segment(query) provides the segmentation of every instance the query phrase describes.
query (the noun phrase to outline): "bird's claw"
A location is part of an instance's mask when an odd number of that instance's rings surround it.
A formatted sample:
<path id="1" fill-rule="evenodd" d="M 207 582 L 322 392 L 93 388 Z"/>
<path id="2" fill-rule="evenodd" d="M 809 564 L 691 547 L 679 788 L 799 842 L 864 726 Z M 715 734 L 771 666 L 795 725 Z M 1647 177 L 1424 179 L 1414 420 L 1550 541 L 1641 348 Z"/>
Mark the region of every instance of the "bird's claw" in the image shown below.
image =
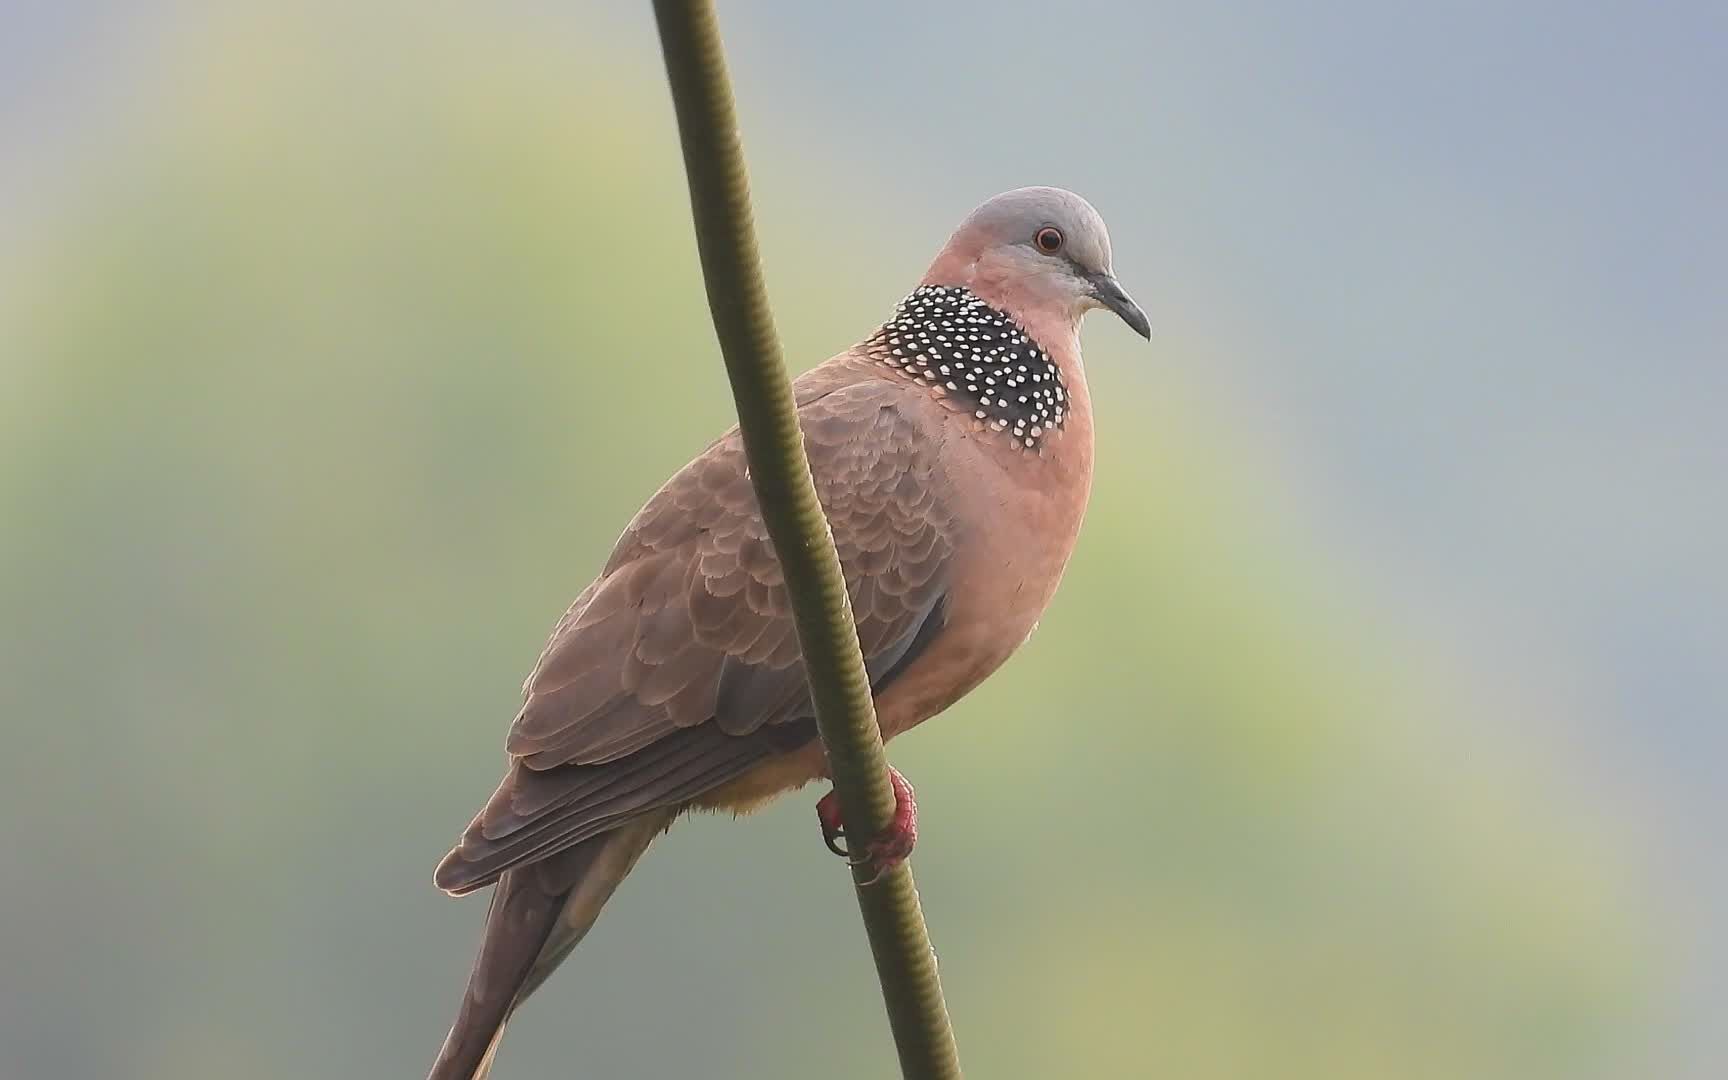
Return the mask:
<path id="1" fill-rule="evenodd" d="M 844 826 L 836 820 L 831 823 L 829 815 L 824 812 L 826 803 L 833 798 L 832 793 L 817 804 L 818 815 L 821 822 L 824 845 L 834 854 L 852 862 L 851 852 L 840 841 L 844 834 Z M 837 820 L 837 808 L 835 815 Z"/>
<path id="2" fill-rule="evenodd" d="M 912 787 L 899 772 L 890 766 L 888 770 L 888 777 L 895 796 L 895 810 L 888 827 L 866 844 L 863 854 L 853 854 L 850 843 L 843 845 L 839 842 L 845 835 L 845 825 L 836 792 L 831 791 L 818 801 L 816 808 L 825 844 L 831 852 L 845 859 L 850 867 L 874 865 L 877 871 L 867 880 L 858 883 L 864 886 L 875 884 L 907 858 L 915 847 L 917 836 L 917 809 Z"/>

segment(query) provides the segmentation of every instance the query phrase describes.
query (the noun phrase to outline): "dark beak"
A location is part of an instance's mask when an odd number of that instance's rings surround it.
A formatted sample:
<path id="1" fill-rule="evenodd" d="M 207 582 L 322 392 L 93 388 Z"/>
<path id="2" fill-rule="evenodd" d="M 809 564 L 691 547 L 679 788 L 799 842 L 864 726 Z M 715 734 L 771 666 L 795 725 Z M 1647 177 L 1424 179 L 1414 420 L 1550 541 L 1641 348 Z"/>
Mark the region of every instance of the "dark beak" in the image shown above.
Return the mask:
<path id="1" fill-rule="evenodd" d="M 1094 296 L 1107 308 L 1115 313 L 1133 330 L 1145 339 L 1150 340 L 1151 330 L 1148 318 L 1136 303 L 1128 296 L 1114 277 L 1106 272 L 1088 275 Z"/>

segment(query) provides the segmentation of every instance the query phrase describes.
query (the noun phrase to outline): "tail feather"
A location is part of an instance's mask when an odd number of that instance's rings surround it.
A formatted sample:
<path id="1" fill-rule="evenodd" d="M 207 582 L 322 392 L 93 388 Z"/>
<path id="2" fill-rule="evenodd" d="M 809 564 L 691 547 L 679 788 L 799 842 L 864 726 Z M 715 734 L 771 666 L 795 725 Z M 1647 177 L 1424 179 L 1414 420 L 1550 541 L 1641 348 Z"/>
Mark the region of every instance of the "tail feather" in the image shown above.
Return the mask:
<path id="1" fill-rule="evenodd" d="M 427 1080 L 487 1080 L 506 1023 L 512 1013 L 550 974 L 591 928 L 600 910 L 655 837 L 669 825 L 675 813 L 666 811 L 644 816 L 537 863 L 506 872 L 495 886 L 480 948 L 460 1010 Z"/>

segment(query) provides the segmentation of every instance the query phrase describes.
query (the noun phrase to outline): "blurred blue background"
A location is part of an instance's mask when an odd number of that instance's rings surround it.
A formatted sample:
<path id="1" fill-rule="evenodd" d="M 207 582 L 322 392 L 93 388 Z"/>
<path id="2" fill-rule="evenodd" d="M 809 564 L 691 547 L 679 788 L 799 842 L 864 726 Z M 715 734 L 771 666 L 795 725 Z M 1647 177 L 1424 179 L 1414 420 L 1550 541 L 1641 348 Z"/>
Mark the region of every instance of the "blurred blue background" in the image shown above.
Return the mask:
<path id="1" fill-rule="evenodd" d="M 1091 518 L 1064 590 L 1031 645 L 981 692 L 893 748 L 925 811 L 917 868 L 968 1071 L 981 1076 L 1715 1078 L 1728 1048 L 1728 864 L 1721 853 L 1728 704 L 1728 405 L 1727 10 L 1723 5 L 1259 3 L 1228 4 L 723 5 L 773 292 L 790 357 L 807 367 L 872 330 L 967 209 L 1002 188 L 1053 182 L 1085 193 L 1111 221 L 1119 274 L 1155 322 L 1151 350 L 1106 318 L 1087 330 L 1102 456 Z M 647 493 L 730 421 L 701 292 L 671 118 L 646 4 L 185 3 L 0 3 L 0 1077 L 421 1076 L 452 1015 L 485 904 L 437 895 L 429 871 L 495 782 L 518 684 L 550 626 Z M 743 825 L 686 822 L 646 859 L 589 941 L 513 1025 L 498 1076 L 883 1077 L 893 1062 L 847 880 L 817 843 L 808 790 Z"/>

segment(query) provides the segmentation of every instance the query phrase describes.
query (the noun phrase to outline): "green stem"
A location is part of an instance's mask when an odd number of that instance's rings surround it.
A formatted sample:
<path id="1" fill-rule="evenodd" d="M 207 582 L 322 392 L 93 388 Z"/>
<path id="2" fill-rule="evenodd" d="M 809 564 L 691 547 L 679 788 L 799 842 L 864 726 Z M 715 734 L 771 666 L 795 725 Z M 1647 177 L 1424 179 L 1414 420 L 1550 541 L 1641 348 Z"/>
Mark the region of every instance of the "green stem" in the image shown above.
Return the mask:
<path id="1" fill-rule="evenodd" d="M 895 802 L 841 566 L 810 475 L 791 387 L 763 284 L 739 133 L 718 25 L 711 0 L 656 0 L 654 4 L 688 177 L 697 241 L 713 320 L 730 381 L 755 492 L 783 571 L 834 786 L 852 836 L 876 836 L 889 826 Z M 905 1080 L 952 1080 L 962 1075 L 932 951 L 909 866 L 904 863 L 869 886 L 872 867 L 854 867 L 853 878 Z"/>

